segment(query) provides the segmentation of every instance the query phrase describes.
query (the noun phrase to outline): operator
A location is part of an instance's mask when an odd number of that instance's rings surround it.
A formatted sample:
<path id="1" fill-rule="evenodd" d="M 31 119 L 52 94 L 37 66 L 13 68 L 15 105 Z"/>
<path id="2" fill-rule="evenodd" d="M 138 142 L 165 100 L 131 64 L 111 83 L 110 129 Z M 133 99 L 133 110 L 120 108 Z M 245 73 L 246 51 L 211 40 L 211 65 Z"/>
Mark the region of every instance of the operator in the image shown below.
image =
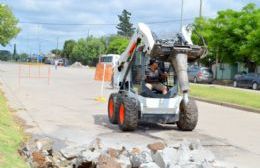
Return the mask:
<path id="1" fill-rule="evenodd" d="M 161 83 L 161 81 L 166 79 L 168 75 L 167 74 L 166 72 L 162 72 L 158 67 L 158 63 L 153 59 L 151 59 L 149 63 L 149 67 L 147 71 L 146 72 L 146 80 L 145 78 L 146 83 L 145 86 L 151 90 L 154 89 L 158 91 L 162 92 L 162 94 L 166 95 L 167 93 L 167 87 Z"/>

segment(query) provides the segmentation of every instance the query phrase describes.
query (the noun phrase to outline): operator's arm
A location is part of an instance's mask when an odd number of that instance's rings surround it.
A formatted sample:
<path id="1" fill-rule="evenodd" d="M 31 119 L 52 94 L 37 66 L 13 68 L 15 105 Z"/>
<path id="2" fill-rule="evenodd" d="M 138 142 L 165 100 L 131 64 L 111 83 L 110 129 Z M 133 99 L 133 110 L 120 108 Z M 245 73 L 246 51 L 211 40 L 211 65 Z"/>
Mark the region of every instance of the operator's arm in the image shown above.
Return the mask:
<path id="1" fill-rule="evenodd" d="M 166 78 L 167 80 L 168 74 L 168 73 L 159 69 L 158 72 L 159 70 L 159 76 L 160 82 L 165 82 Z"/>

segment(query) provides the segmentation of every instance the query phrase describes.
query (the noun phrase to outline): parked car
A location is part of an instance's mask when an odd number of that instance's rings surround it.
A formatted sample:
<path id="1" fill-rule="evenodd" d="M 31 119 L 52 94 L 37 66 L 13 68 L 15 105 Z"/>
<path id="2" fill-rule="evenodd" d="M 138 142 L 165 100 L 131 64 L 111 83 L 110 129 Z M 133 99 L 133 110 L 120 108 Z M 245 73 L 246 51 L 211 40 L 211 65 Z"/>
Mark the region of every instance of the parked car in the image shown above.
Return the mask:
<path id="1" fill-rule="evenodd" d="M 188 75 L 189 81 L 190 81 L 194 83 L 212 83 L 214 79 L 213 78 L 213 74 L 212 70 L 206 67 L 202 67 L 194 65 L 193 66 L 189 66 L 188 69 Z"/>
<path id="2" fill-rule="evenodd" d="M 245 74 L 236 75 L 233 82 L 233 86 L 236 87 L 240 87 L 253 88 L 251 89 L 256 90 L 260 88 L 260 74 L 254 73 L 246 73 L 248 74 L 243 73 Z"/>
<path id="3" fill-rule="evenodd" d="M 248 73 L 246 71 L 242 71 L 240 72 L 236 74 L 235 73 L 234 79 L 235 79 L 241 76 L 242 75 L 246 75 Z"/>
<path id="4" fill-rule="evenodd" d="M 59 59 L 58 62 L 58 66 L 64 66 L 64 63 L 63 59 Z"/>

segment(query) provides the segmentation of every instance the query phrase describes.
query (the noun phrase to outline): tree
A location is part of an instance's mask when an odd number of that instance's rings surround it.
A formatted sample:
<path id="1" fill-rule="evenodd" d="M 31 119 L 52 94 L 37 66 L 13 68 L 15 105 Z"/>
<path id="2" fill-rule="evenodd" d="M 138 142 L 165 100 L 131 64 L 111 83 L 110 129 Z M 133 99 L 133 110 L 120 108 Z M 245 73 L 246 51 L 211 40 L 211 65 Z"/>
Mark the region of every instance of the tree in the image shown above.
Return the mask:
<path id="1" fill-rule="evenodd" d="M 20 27 L 19 29 L 17 25 L 18 23 L 18 21 L 13 14 L 11 10 L 7 5 L 1 4 L 0 5 L 0 43 L 2 46 L 6 46 L 10 41 L 12 39 L 17 36 L 20 31 Z"/>
<path id="2" fill-rule="evenodd" d="M 105 43 L 103 39 L 104 38 L 96 38 L 91 36 L 85 39 L 79 39 L 77 43 L 74 47 L 72 53 L 72 61 L 78 61 L 84 64 L 85 65 L 95 65 L 96 61 L 97 63 L 98 58 L 101 54 L 105 53 Z"/>
<path id="3" fill-rule="evenodd" d="M 65 41 L 62 53 L 62 56 L 69 59 L 70 58 L 72 57 L 72 53 L 74 46 L 75 48 L 76 42 L 77 41 L 72 40 L 68 40 L 66 41 Z"/>
<path id="4" fill-rule="evenodd" d="M 57 56 L 61 56 L 62 52 L 60 49 L 55 49 L 51 50 L 51 53 L 56 55 Z"/>
<path id="5" fill-rule="evenodd" d="M 116 35 L 117 36 L 113 36 L 109 37 L 109 44 L 107 49 L 107 53 L 116 54 L 121 54 L 126 48 L 129 42 L 129 39 L 125 37 Z"/>
<path id="6" fill-rule="evenodd" d="M 241 11 L 235 11 L 230 9 L 223 11 L 219 11 L 217 17 L 213 19 L 197 18 L 195 22 L 196 27 L 198 28 L 198 32 L 203 35 L 208 43 L 210 57 L 215 58 L 221 62 L 225 62 L 233 64 L 237 62 L 242 62 L 246 63 L 251 62 L 260 62 L 260 55 L 258 47 L 260 43 L 259 39 L 260 35 L 260 9 L 257 9 L 254 4 L 250 3 L 244 7 Z M 194 37 L 193 38 L 194 42 L 199 40 Z"/>
<path id="7" fill-rule="evenodd" d="M 29 55 L 26 53 L 22 53 L 18 55 L 17 56 L 20 61 L 26 61 L 27 58 L 29 58 Z"/>
<path id="8" fill-rule="evenodd" d="M 127 37 L 131 37 L 134 31 L 133 25 L 130 21 L 131 13 L 124 9 L 125 10 L 123 10 L 121 15 L 118 15 L 119 20 L 119 24 L 115 27 L 118 29 L 118 35 L 126 36 Z"/>

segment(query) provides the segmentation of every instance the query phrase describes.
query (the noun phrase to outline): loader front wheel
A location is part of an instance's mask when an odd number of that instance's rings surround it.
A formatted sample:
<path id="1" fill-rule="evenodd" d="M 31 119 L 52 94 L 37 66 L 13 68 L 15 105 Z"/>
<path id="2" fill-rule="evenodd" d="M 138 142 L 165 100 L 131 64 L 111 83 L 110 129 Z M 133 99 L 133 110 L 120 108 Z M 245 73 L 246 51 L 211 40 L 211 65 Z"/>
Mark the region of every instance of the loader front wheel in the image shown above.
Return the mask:
<path id="1" fill-rule="evenodd" d="M 192 99 L 190 99 L 188 103 L 188 104 L 184 105 L 186 104 L 182 101 L 180 105 L 180 112 L 179 121 L 177 122 L 177 126 L 180 130 L 185 131 L 192 131 L 196 127 L 198 120 L 198 111 L 197 106 L 194 100 Z"/>
<path id="2" fill-rule="evenodd" d="M 138 124 L 138 100 L 134 99 L 136 98 L 125 96 L 124 95 L 121 99 L 121 101 L 119 107 L 118 118 L 118 122 L 119 128 L 123 131 L 134 131 L 136 128 Z"/>
<path id="3" fill-rule="evenodd" d="M 119 123 L 118 122 L 117 117 L 118 112 L 117 103 L 117 95 L 119 94 L 115 93 L 112 93 L 109 98 L 108 103 L 108 116 L 110 123 L 115 124 Z"/>

